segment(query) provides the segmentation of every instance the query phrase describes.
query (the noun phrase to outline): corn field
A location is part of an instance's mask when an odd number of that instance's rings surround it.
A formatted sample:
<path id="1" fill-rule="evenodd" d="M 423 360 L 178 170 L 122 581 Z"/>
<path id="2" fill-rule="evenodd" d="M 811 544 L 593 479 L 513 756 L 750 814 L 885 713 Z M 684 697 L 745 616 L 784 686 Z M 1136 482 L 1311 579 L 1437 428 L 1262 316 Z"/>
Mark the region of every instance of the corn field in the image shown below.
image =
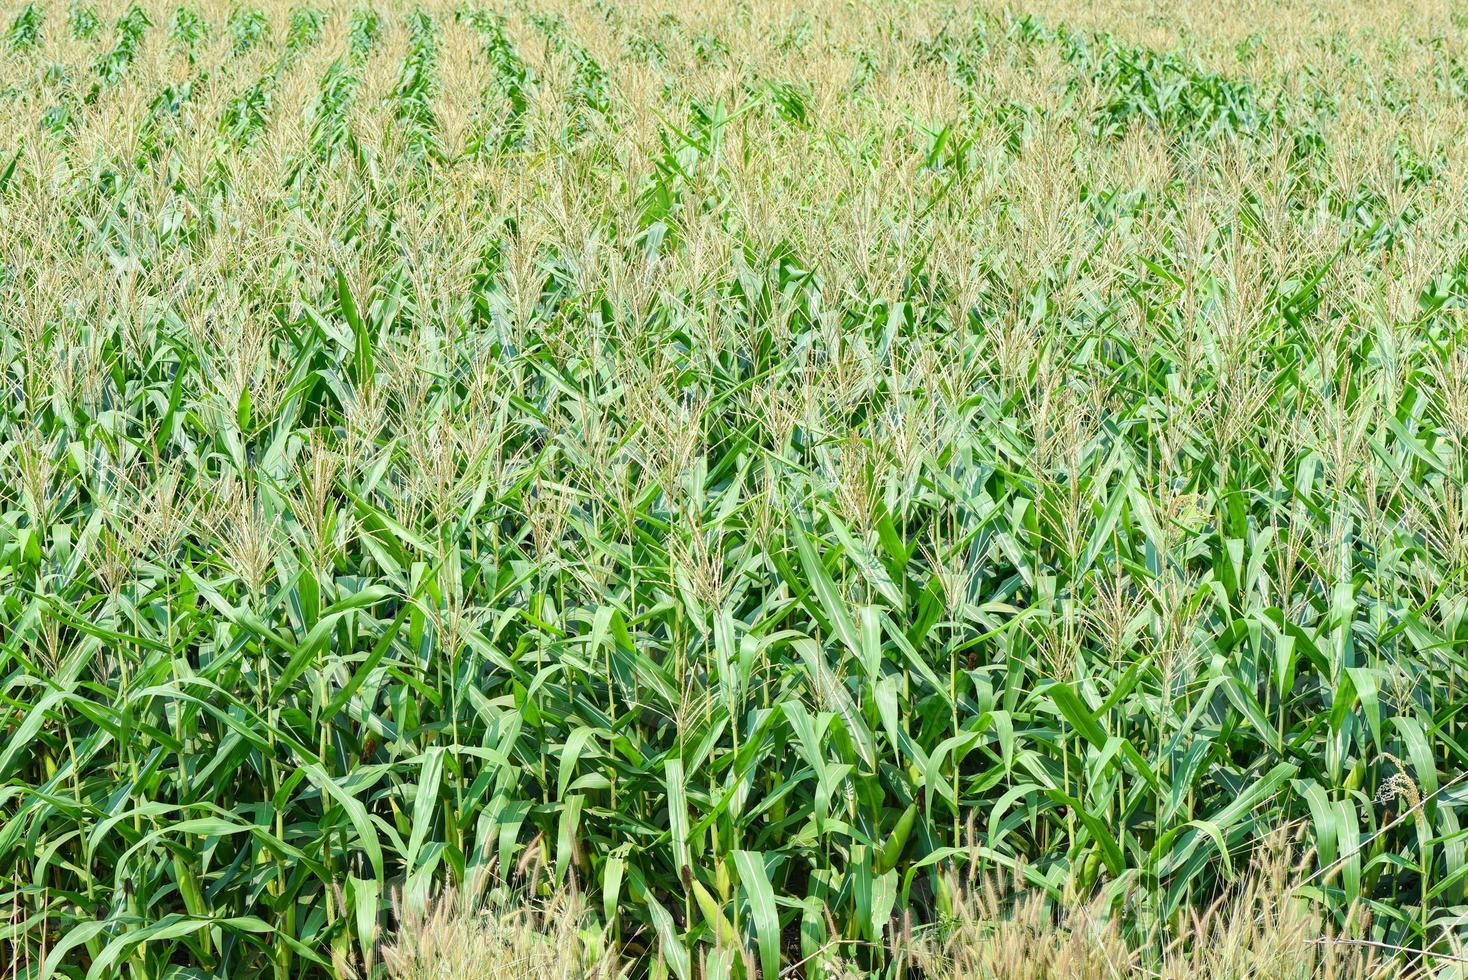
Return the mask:
<path id="1" fill-rule="evenodd" d="M 1196 917 L 1232 893 L 1309 910 L 1299 942 L 1271 961 L 1306 978 L 1339 939 L 1399 970 L 1461 974 L 1468 917 L 1468 11 L 1446 0 L 1326 4 L 1301 0 L 1029 0 L 1020 8 L 955 0 L 631 0 L 11 0 L 0 25 L 0 968 L 33 980 L 358 977 L 979 978 L 1146 976 L 1286 977 L 1259 966 L 1197 966 L 1273 913 L 1210 934 Z M 995 921 L 1059 923 L 1068 908 L 1101 923 L 1048 968 L 987 952 Z M 471 932 L 526 952 L 514 967 L 421 966 L 422 950 L 463 950 Z M 442 895 L 508 917 L 454 933 Z M 1297 859 L 1264 893 L 1249 870 L 1286 847 Z M 1024 893 L 1011 914 L 980 880 Z M 523 919 L 507 895 L 548 910 Z"/>

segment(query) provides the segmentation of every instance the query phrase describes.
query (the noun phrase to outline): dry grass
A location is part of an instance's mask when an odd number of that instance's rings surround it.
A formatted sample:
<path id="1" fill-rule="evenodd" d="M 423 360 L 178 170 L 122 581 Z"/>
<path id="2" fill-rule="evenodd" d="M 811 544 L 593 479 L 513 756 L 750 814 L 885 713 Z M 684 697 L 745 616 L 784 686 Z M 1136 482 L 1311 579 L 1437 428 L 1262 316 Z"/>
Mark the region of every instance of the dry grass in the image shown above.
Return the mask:
<path id="1" fill-rule="evenodd" d="M 1368 916 L 1356 909 L 1339 929 L 1299 892 L 1309 866 L 1292 859 L 1278 834 L 1261 848 L 1249 869 L 1218 898 L 1168 924 L 1137 931 L 1115 913 L 1128 896 L 1101 893 L 1090 900 L 1052 897 L 1020 875 L 989 872 L 947 873 L 941 879 L 940 919 L 933 925 L 898 933 L 887 953 L 886 977 L 915 973 L 926 980 L 1122 980 L 1139 976 L 1164 980 L 1372 980 L 1437 977 L 1460 961 L 1456 954 L 1410 955 L 1371 942 Z M 579 896 L 560 892 L 539 904 L 503 897 L 487 906 L 447 891 L 421 912 L 408 912 L 398 905 L 398 932 L 382 953 L 388 975 L 395 980 L 616 980 L 624 974 L 605 964 L 604 937 L 594 932 Z M 864 974 L 839 955 L 844 944 L 837 942 L 794 964 L 806 975 L 831 980 L 854 980 Z M 719 959 L 709 976 L 722 976 L 730 961 Z"/>
<path id="2" fill-rule="evenodd" d="M 1344 930 L 1336 927 L 1296 891 L 1308 867 L 1291 862 L 1277 839 L 1261 849 L 1251 868 L 1212 903 L 1182 915 L 1174 922 L 1137 931 L 1122 926 L 1114 903 L 1128 901 L 1127 896 L 1099 896 L 1091 901 L 1056 901 L 1020 877 L 988 875 L 945 878 L 948 910 L 926 941 L 915 946 L 913 960 L 927 980 L 1106 980 L 1145 976 L 1168 980 L 1379 980 L 1389 977 L 1426 976 L 1451 959 L 1405 960 L 1358 941 L 1371 932 L 1360 910 L 1348 915 Z"/>
<path id="3" fill-rule="evenodd" d="M 391 942 L 381 950 L 383 964 L 391 980 L 619 980 L 624 977 L 586 913 L 585 905 L 577 895 L 560 892 L 541 902 L 503 897 L 486 902 L 447 890 L 424 908 L 415 910 L 400 903 L 394 906 L 399 928 Z"/>

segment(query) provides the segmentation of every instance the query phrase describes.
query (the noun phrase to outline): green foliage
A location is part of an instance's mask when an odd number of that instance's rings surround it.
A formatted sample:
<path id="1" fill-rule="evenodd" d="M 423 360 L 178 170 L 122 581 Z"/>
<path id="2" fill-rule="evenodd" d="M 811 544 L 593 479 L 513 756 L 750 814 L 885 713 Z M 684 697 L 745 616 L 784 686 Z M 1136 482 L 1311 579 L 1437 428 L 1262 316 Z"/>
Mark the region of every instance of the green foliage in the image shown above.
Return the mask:
<path id="1" fill-rule="evenodd" d="M 35 47 L 40 40 L 44 13 L 36 3 L 27 3 L 14 18 L 8 31 L 7 38 L 11 50 L 20 50 Z"/>
<path id="2" fill-rule="evenodd" d="M 468 7 L 459 13 L 478 33 L 498 84 L 502 90 L 506 106 L 497 143 L 501 149 L 512 149 L 519 145 L 523 132 L 520 120 L 529 108 L 535 82 L 534 75 L 521 58 L 506 34 L 499 18 L 492 13 Z M 486 144 L 484 136 L 470 150 L 482 150 Z"/>
<path id="3" fill-rule="evenodd" d="M 434 22 L 420 10 L 410 14 L 408 27 L 411 49 L 403 64 L 395 94 L 395 118 L 402 128 L 408 156 L 422 159 L 438 153 L 434 107 L 437 84 L 436 71 L 437 40 Z"/>
<path id="4" fill-rule="evenodd" d="M 247 53 L 262 41 L 268 27 L 263 11 L 255 8 L 241 7 L 232 9 L 226 22 L 226 30 L 232 40 L 232 53 L 237 56 Z"/>
<path id="5" fill-rule="evenodd" d="M 147 29 L 153 25 L 141 7 L 134 4 L 128 8 L 119 20 L 116 29 L 116 40 L 114 46 L 100 55 L 93 66 L 97 81 L 88 100 L 95 99 L 100 89 L 117 84 L 127 72 L 136 56 L 138 48 Z"/>
<path id="6" fill-rule="evenodd" d="M 181 6 L 175 9 L 169 24 L 169 37 L 174 44 L 185 53 L 190 62 L 194 60 L 197 48 L 207 35 L 209 27 L 197 10 L 189 7 Z"/>
<path id="7" fill-rule="evenodd" d="M 831 975 L 836 957 L 878 976 L 903 971 L 902 915 L 926 928 L 953 917 L 955 864 L 1017 875 L 1048 901 L 1082 893 L 1113 918 L 1118 948 L 1140 949 L 1219 895 L 1271 830 L 1290 827 L 1312 854 L 1303 892 L 1335 927 L 1365 904 L 1373 943 L 1435 948 L 1460 912 L 1468 869 L 1461 817 L 1468 630 L 1467 264 L 1451 145 L 1399 139 L 1358 169 L 1337 155 L 1342 101 L 1285 80 L 1231 79 L 1172 54 L 1025 18 L 951 17 L 916 35 L 894 7 L 860 43 L 833 45 L 814 15 L 749 28 L 777 54 L 750 59 L 735 37 L 661 18 L 657 33 L 611 4 L 594 13 L 625 57 L 542 11 L 282 7 L 217 11 L 177 7 L 166 31 L 191 64 L 148 84 L 116 146 L 68 141 L 141 81 L 150 14 L 134 5 L 37 110 L 48 154 L 5 154 L 0 447 L 0 895 L 32 977 L 316 977 L 359 968 L 440 889 L 502 873 L 534 896 L 580 889 L 571 926 L 661 977 Z M 11 48 L 40 45 L 40 7 L 14 19 Z M 202 63 L 213 23 L 220 58 L 251 59 L 248 71 Z M 473 44 L 474 77 L 449 77 L 456 44 Z M 841 53 L 816 76 L 799 59 L 824 44 Z M 1371 86 L 1359 113 L 1398 105 L 1388 86 Z M 71 7 L 72 38 L 93 37 L 97 15 Z M 728 72 L 715 97 L 677 75 Z"/>
<path id="8" fill-rule="evenodd" d="M 84 40 L 92 37 L 102 24 L 93 7 L 77 3 L 68 8 L 68 25 L 71 35 L 75 38 Z"/>
<path id="9" fill-rule="evenodd" d="M 285 40 L 286 57 L 291 58 L 299 57 L 302 53 L 319 42 L 326 19 L 324 12 L 313 7 L 300 6 L 292 9 L 288 23 Z"/>

